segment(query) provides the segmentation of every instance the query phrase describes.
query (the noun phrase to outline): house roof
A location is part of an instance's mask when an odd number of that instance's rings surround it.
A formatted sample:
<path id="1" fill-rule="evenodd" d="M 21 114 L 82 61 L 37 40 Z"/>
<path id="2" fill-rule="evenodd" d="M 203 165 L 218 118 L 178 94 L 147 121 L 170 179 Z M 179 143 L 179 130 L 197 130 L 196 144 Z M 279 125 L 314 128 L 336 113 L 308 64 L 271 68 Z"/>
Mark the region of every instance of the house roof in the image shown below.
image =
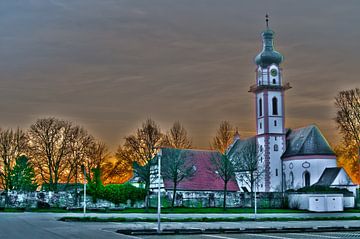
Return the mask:
<path id="1" fill-rule="evenodd" d="M 316 125 L 310 125 L 309 126 L 302 128 L 292 130 L 288 130 L 286 137 L 287 143 L 286 150 L 282 156 L 284 158 L 292 156 L 313 155 L 335 155 L 334 151 L 331 148 L 329 144 Z"/>
<path id="2" fill-rule="evenodd" d="M 338 175 L 342 168 L 340 167 L 335 167 L 331 168 L 326 168 L 323 172 L 317 183 L 315 183 L 315 185 L 320 186 L 330 186 L 334 181 Z"/>
<path id="3" fill-rule="evenodd" d="M 195 172 L 194 176 L 188 179 L 185 179 L 177 185 L 177 190 L 192 191 L 222 191 L 224 187 L 224 183 L 222 179 L 214 172 L 210 169 L 212 166 L 211 159 L 214 157 L 220 158 L 221 156 L 219 152 L 208 150 L 198 150 L 182 149 L 178 149 L 162 148 L 162 160 L 166 160 L 168 154 L 174 153 L 175 151 L 183 153 L 182 157 L 189 159 L 193 163 L 195 167 Z M 239 191 L 239 188 L 235 180 L 230 180 L 227 185 L 227 191 Z M 168 179 L 164 179 L 164 185 L 165 189 L 173 189 L 173 182 Z"/>
<path id="4" fill-rule="evenodd" d="M 236 140 L 233 144 L 229 149 L 228 151 L 228 155 L 231 157 L 236 154 L 241 152 L 241 151 L 246 145 L 251 144 L 256 144 L 256 136 L 254 136 L 243 140 L 239 139 L 236 139 Z"/>

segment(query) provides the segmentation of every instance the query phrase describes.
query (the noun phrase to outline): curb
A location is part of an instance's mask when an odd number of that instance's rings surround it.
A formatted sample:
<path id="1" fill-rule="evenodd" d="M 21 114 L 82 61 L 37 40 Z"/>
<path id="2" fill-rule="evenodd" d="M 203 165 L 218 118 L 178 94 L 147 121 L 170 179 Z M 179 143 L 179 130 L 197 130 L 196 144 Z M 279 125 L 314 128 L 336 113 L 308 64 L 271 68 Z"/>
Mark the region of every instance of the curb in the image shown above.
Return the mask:
<path id="1" fill-rule="evenodd" d="M 122 229 L 115 231 L 118 233 L 128 235 L 176 235 L 199 234 L 225 234 L 229 233 L 233 234 L 248 233 L 284 233 L 319 232 L 328 232 L 351 231 L 360 231 L 360 226 L 356 227 L 346 227 L 348 226 L 340 227 L 317 227 L 302 227 L 280 228 L 263 227 L 261 228 L 222 228 L 214 229 L 210 228 L 202 229 L 165 229 L 159 234 L 156 229 Z"/>

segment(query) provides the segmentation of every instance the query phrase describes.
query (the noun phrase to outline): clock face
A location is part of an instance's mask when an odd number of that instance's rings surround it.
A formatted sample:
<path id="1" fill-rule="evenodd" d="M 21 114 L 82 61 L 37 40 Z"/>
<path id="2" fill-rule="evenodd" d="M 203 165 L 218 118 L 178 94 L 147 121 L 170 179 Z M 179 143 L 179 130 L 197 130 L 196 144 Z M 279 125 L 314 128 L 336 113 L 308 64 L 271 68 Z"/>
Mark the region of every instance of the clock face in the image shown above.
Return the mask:
<path id="1" fill-rule="evenodd" d="M 272 69 L 270 73 L 272 74 L 270 75 L 274 77 L 277 76 L 277 70 L 276 69 Z"/>

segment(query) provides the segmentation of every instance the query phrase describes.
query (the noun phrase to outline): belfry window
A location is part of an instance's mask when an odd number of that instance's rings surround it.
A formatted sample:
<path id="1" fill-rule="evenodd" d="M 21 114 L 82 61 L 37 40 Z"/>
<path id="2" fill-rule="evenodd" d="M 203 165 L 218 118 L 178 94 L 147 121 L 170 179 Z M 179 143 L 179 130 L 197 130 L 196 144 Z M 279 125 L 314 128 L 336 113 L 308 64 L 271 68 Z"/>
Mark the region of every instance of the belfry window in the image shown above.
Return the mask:
<path id="1" fill-rule="evenodd" d="M 273 115 L 278 115 L 278 101 L 276 97 L 273 97 L 272 99 L 272 103 Z"/>
<path id="2" fill-rule="evenodd" d="M 278 151 L 278 145 L 276 143 L 274 146 L 274 151 Z"/>
<path id="3" fill-rule="evenodd" d="M 262 116 L 262 100 L 260 97 L 259 102 L 259 116 Z"/>

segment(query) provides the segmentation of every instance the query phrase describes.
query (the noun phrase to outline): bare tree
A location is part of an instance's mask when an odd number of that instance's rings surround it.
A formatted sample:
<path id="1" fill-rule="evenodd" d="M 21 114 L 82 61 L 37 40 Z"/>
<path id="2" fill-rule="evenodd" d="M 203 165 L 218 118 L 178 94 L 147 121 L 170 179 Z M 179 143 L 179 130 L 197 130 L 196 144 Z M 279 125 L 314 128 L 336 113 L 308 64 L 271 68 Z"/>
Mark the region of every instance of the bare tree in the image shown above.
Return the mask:
<path id="1" fill-rule="evenodd" d="M 112 160 L 107 160 L 103 166 L 103 177 L 105 182 L 110 183 L 122 183 L 131 177 L 131 176 L 133 172 L 133 167 L 132 156 L 130 151 L 120 146 L 119 146 L 116 153 L 115 154 L 115 158 Z"/>
<path id="2" fill-rule="evenodd" d="M 154 160 L 157 150 L 161 145 L 163 135 L 162 134 L 158 125 L 151 119 L 147 119 L 145 123 L 143 123 L 142 128 L 138 129 L 135 135 L 131 135 L 125 138 L 125 142 L 124 147 L 131 152 L 131 158 L 134 163 L 133 165 L 135 174 L 141 181 L 145 183 L 145 188 L 147 195 L 145 199 L 146 208 L 148 209 L 150 200 L 149 201 L 150 192 L 151 174 L 151 170 L 156 164 L 156 160 Z"/>
<path id="3" fill-rule="evenodd" d="M 171 207 L 174 208 L 175 201 L 177 188 L 178 184 L 185 179 L 189 179 L 194 176 L 195 171 L 194 164 L 191 159 L 190 151 L 185 150 L 170 148 L 162 148 L 161 169 L 161 174 L 164 179 L 171 180 L 173 188 L 173 193 Z"/>
<path id="4" fill-rule="evenodd" d="M 93 169 L 99 169 L 100 171 L 101 177 L 103 181 L 103 173 L 102 173 L 104 165 L 107 163 L 110 158 L 110 154 L 108 149 L 105 143 L 97 141 L 93 141 L 89 146 L 88 150 L 88 156 L 84 163 L 85 169 L 86 169 L 86 173 L 91 180 L 92 180 L 94 176 Z"/>
<path id="5" fill-rule="evenodd" d="M 179 121 L 176 121 L 173 125 L 171 129 L 166 134 L 164 137 L 163 145 L 170 148 L 187 149 L 192 147 L 192 143 L 187 134 L 187 130 L 183 127 Z"/>
<path id="6" fill-rule="evenodd" d="M 3 167 L 0 167 L 0 177 L 1 183 L 5 192 L 5 202 L 7 205 L 8 197 L 8 190 L 11 190 L 13 186 L 12 183 L 12 176 L 11 178 L 13 168 L 18 157 L 26 152 L 27 144 L 26 136 L 24 132 L 18 128 L 19 129 L 15 130 L 10 129 L 3 131 L 0 128 L 0 165 Z"/>
<path id="7" fill-rule="evenodd" d="M 233 142 L 234 136 L 234 128 L 226 121 L 222 121 L 220 125 L 216 135 L 213 140 L 212 148 L 219 152 L 219 154 L 215 155 L 211 158 L 211 165 L 209 170 L 216 174 L 224 183 L 223 192 L 224 196 L 223 197 L 223 209 L 226 210 L 227 186 L 229 181 L 235 180 L 235 175 L 234 166 L 230 159 L 227 151 L 229 147 Z"/>
<path id="8" fill-rule="evenodd" d="M 88 134 L 86 130 L 79 126 L 71 127 L 69 134 L 69 140 L 68 144 L 69 150 L 68 161 L 69 165 L 66 182 L 68 184 L 72 180 L 75 184 L 75 199 L 78 203 L 78 184 L 79 180 L 82 176 L 81 167 L 89 156 L 90 147 L 94 144 L 94 140 L 92 136 Z"/>
<path id="9" fill-rule="evenodd" d="M 263 178 L 264 168 L 259 164 L 259 160 L 261 156 L 256 143 L 256 138 L 254 137 L 244 142 L 241 148 L 238 152 L 234 154 L 233 159 L 232 159 L 235 165 L 235 169 L 238 174 L 239 180 L 245 183 L 249 186 L 251 193 L 252 197 L 254 191 L 254 187 L 258 185 L 259 181 Z"/>
<path id="10" fill-rule="evenodd" d="M 360 183 L 360 171 L 359 164 L 358 151 L 358 147 L 355 143 L 354 141 L 347 144 L 345 144 L 345 143 L 337 145 L 334 150 L 335 150 L 337 157 L 337 162 L 338 166 L 343 167 L 355 183 Z"/>
<path id="11" fill-rule="evenodd" d="M 341 91 L 335 99 L 335 104 L 337 108 L 337 114 L 336 121 L 340 130 L 344 137 L 345 141 L 352 141 L 352 140 L 356 142 L 359 147 L 360 145 L 360 88 L 355 88 L 357 89 L 353 89 L 345 91 Z"/>
<path id="12" fill-rule="evenodd" d="M 40 175 L 41 181 L 49 186 L 49 190 L 57 191 L 58 182 L 59 182 L 61 178 L 66 178 L 69 172 L 69 161 L 68 159 L 70 154 L 69 145 L 72 126 L 70 122 L 65 121 L 54 118 L 44 118 L 42 119 L 38 119 L 34 124 L 30 126 L 29 135 L 29 155 L 36 170 Z"/>
<path id="13" fill-rule="evenodd" d="M 232 144 L 234 136 L 234 129 L 230 124 L 228 121 L 222 121 L 220 125 L 218 130 L 217 131 L 216 136 L 215 136 L 211 145 L 211 148 L 223 154 L 224 154 L 231 144 Z"/>
<path id="14" fill-rule="evenodd" d="M 341 91 L 335 98 L 335 105 L 337 109 L 337 115 L 335 119 L 337 123 L 339 129 L 343 136 L 343 140 L 342 145 L 338 146 L 336 152 L 337 152 L 339 164 L 344 166 L 354 179 L 360 180 L 359 176 L 360 174 L 360 107 L 360 88 L 350 89 L 351 90 Z"/>

